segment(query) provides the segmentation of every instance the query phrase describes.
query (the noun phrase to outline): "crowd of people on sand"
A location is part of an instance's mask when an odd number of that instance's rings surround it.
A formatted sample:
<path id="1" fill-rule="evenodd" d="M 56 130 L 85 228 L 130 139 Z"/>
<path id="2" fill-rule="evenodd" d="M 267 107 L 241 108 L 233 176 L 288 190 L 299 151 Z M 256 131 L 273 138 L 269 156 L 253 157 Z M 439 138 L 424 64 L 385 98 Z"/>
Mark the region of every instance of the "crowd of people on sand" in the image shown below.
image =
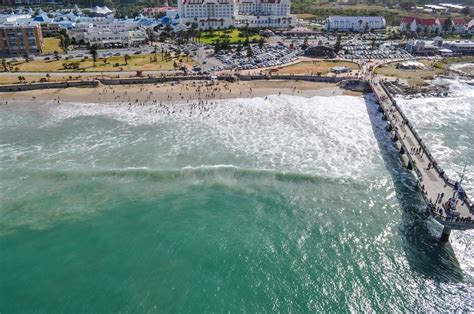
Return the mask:
<path id="1" fill-rule="evenodd" d="M 251 84 L 245 86 L 241 85 L 234 88 L 231 83 L 219 81 L 186 81 L 182 82 L 151 85 L 152 84 L 109 86 L 102 86 L 93 90 L 97 97 L 96 101 L 115 102 L 130 106 L 137 105 L 156 104 L 166 102 L 178 102 L 191 103 L 223 99 L 234 98 L 253 97 L 257 96 Z M 295 84 L 291 89 L 291 93 L 294 95 L 302 94 Z M 59 105 L 63 100 L 58 94 L 52 100 Z M 3 103 L 7 105 L 9 101 L 2 97 Z M 31 100 L 36 101 L 37 97 L 32 95 Z M 64 99 L 70 99 L 69 95 L 65 95 Z M 16 97 L 11 97 L 9 100 L 16 100 Z M 278 95 L 282 95 L 281 90 Z M 255 83 L 254 88 L 258 87 Z"/>

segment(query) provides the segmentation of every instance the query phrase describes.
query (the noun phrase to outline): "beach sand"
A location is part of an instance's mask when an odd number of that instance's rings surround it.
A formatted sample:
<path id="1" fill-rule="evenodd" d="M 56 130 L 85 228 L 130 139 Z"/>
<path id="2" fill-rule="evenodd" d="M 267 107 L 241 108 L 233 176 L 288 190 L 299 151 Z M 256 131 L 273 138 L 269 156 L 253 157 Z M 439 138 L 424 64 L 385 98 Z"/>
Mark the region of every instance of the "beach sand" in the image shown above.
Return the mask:
<path id="1" fill-rule="evenodd" d="M 361 95 L 361 93 L 343 90 L 333 83 L 327 83 L 303 81 L 275 81 L 260 80 L 256 81 L 242 81 L 231 83 L 220 81 L 216 82 L 194 81 L 176 83 L 132 85 L 101 86 L 94 88 L 83 88 L 49 89 L 16 92 L 0 93 L 0 101 L 48 101 L 94 103 L 111 103 L 122 102 L 126 104 L 153 102 L 175 102 L 202 101 L 216 99 L 221 99 L 255 97 L 262 97 L 275 94 L 294 95 L 305 97 L 345 95 Z"/>

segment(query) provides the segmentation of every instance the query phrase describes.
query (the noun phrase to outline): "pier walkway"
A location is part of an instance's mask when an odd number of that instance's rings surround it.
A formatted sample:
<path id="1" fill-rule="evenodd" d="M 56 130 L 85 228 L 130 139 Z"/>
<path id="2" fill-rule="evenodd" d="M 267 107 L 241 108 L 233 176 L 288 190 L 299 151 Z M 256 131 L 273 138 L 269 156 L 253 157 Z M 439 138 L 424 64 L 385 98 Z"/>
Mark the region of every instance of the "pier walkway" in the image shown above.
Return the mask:
<path id="1" fill-rule="evenodd" d="M 399 151 L 402 155 L 401 157 L 407 167 L 416 173 L 416 179 L 425 201 L 434 219 L 444 226 L 442 239 L 447 240 L 451 229 L 463 230 L 470 229 L 474 229 L 474 207 L 462 188 L 460 183 L 449 179 L 440 167 L 400 108 L 387 90 L 382 81 L 375 78 L 370 81 L 371 88 L 380 106 L 379 111 L 383 112 L 384 116 L 388 123 L 387 127 L 390 131 Z"/>

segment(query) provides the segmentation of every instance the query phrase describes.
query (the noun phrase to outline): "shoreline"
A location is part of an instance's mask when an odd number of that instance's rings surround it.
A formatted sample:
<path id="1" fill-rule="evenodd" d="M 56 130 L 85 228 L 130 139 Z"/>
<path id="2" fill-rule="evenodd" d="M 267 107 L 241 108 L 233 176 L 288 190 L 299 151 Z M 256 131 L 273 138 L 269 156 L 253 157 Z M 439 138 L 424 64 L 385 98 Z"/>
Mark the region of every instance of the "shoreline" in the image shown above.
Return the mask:
<path id="1" fill-rule="evenodd" d="M 278 81 L 257 80 L 253 81 L 224 82 L 220 81 L 192 81 L 177 83 L 124 85 L 106 86 L 100 86 L 93 88 L 80 88 L 72 87 L 64 89 L 53 89 L 33 90 L 17 92 L 6 92 L 0 93 L 0 100 L 3 105 L 7 102 L 38 101 L 74 102 L 91 103 L 120 103 L 129 104 L 167 102 L 182 102 L 217 100 L 240 98 L 263 97 L 278 94 L 304 97 L 325 96 L 339 96 L 343 95 L 356 96 L 361 96 L 362 92 L 355 92 L 342 89 L 336 83 L 328 83 L 304 81 Z"/>

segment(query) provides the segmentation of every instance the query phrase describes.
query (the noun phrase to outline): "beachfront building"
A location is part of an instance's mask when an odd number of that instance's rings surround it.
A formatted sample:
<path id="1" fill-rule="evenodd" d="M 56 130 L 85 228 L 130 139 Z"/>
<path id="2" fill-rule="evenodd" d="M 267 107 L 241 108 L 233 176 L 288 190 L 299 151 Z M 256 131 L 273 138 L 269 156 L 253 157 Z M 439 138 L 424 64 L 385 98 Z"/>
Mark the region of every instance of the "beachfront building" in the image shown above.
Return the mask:
<path id="1" fill-rule="evenodd" d="M 440 43 L 437 41 L 414 40 L 413 40 L 407 42 L 405 48 L 410 54 L 415 55 L 431 56 L 438 55 L 438 50 L 442 48 Z"/>
<path id="2" fill-rule="evenodd" d="M 437 37 L 433 40 L 416 40 L 408 41 L 405 48 L 407 51 L 414 55 L 420 55 L 429 56 L 438 55 L 442 56 L 461 55 L 474 55 L 474 41 L 469 40 L 457 41 L 443 41 L 443 38 Z"/>
<path id="3" fill-rule="evenodd" d="M 84 34 L 84 41 L 86 44 L 95 45 L 99 48 L 126 47 L 135 47 L 147 43 L 147 35 L 144 31 L 138 30 L 137 31 L 113 32 L 109 31 L 95 32 L 88 32 Z"/>
<path id="4" fill-rule="evenodd" d="M 266 27 L 279 28 L 289 28 L 295 25 L 297 19 L 290 14 L 290 10 L 291 4 L 290 0 L 178 0 L 178 9 L 182 22 L 188 24 L 195 23 L 201 29 L 208 29 L 227 28 L 231 26 L 240 27 L 255 27 L 262 28 Z"/>
<path id="5" fill-rule="evenodd" d="M 451 41 L 445 42 L 443 43 L 443 47 L 450 50 L 456 55 L 474 55 L 474 41 L 470 40 L 465 40 L 461 41 Z"/>
<path id="6" fill-rule="evenodd" d="M 296 18 L 290 14 L 291 5 L 290 0 L 236 0 L 237 8 L 237 14 L 235 18 L 235 27 L 258 27 L 286 28 L 294 27 L 296 22 Z"/>
<path id="7" fill-rule="evenodd" d="M 118 31 L 110 29 L 103 29 L 95 27 L 90 23 L 79 23 L 72 29 L 67 31 L 68 35 L 74 43 L 85 45 L 87 44 L 92 45 L 96 44 L 98 48 L 127 47 L 132 47 L 141 45 L 146 43 L 148 38 L 146 32 L 141 29 L 132 29 Z"/>
<path id="8" fill-rule="evenodd" d="M 196 23 L 198 28 L 203 29 L 208 29 L 227 28 L 234 25 L 234 19 L 236 12 L 235 0 L 178 0 L 178 8 L 181 19 L 185 23 Z"/>
<path id="9" fill-rule="evenodd" d="M 7 23 L 0 25 L 0 55 L 7 56 L 20 56 L 41 53 L 43 48 L 43 38 L 40 23 L 32 21 L 24 23 L 15 22 L 13 23 Z"/>
<path id="10" fill-rule="evenodd" d="M 384 18 L 380 16 L 329 16 L 325 22 L 325 27 L 326 31 L 333 31 L 356 32 L 363 32 L 384 29 L 386 25 L 386 22 Z"/>

